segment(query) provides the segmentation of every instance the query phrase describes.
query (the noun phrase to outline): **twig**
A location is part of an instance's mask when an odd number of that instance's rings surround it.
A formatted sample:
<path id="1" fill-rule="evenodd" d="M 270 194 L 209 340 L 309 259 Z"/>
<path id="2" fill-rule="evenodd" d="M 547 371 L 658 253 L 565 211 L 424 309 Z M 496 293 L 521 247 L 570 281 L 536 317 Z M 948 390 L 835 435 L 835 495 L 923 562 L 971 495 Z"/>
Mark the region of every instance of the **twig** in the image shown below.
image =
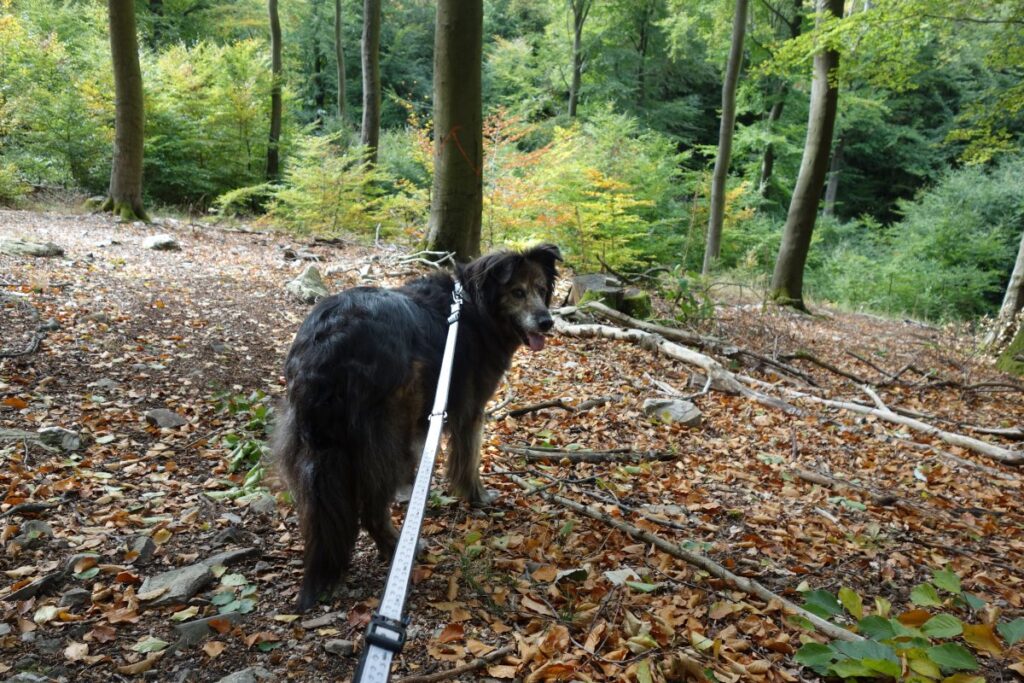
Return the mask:
<path id="1" fill-rule="evenodd" d="M 669 453 L 661 451 L 592 451 L 544 450 L 522 447 L 512 447 L 503 445 L 498 447 L 504 452 L 520 455 L 529 461 L 554 461 L 567 460 L 571 462 L 599 463 L 610 462 L 624 462 L 639 463 L 653 461 L 672 461 L 678 459 L 678 454 Z"/>
<path id="2" fill-rule="evenodd" d="M 549 408 L 557 408 L 571 412 L 575 412 L 575 407 L 567 404 L 560 398 L 556 399 L 552 399 L 510 410 L 506 414 L 510 417 L 517 417 Z"/>
<path id="3" fill-rule="evenodd" d="M 769 590 L 757 581 L 736 575 L 721 565 L 700 554 L 690 551 L 666 539 L 610 516 L 591 506 L 554 494 L 543 492 L 539 494 L 547 500 L 557 503 L 574 511 L 613 527 L 643 542 L 652 544 L 660 550 L 672 556 L 685 561 L 728 583 L 737 589 L 766 601 L 776 601 L 786 613 L 797 615 L 807 620 L 820 632 L 832 638 L 849 641 L 857 641 L 864 640 L 861 636 L 829 622 L 807 611 L 783 597 Z M 517 476 L 508 473 L 509 478 L 523 488 L 528 489 L 532 488 L 528 482 Z"/>
<path id="4" fill-rule="evenodd" d="M 15 505 L 0 514 L 0 519 L 9 516 L 20 515 L 27 513 L 38 513 L 59 506 L 59 503 L 35 502 L 23 502 Z"/>
<path id="5" fill-rule="evenodd" d="M 469 672 L 475 671 L 516 651 L 516 644 L 509 644 L 471 661 L 466 664 L 442 671 L 430 674 L 409 676 L 399 679 L 396 683 L 432 683 L 437 681 L 448 680 Z"/>
<path id="6" fill-rule="evenodd" d="M 852 351 L 848 350 L 845 352 L 854 358 L 888 378 L 892 382 L 898 381 L 899 374 L 905 371 L 908 366 L 896 374 L 891 373 L 868 359 Z"/>
<path id="7" fill-rule="evenodd" d="M 860 385 L 871 384 L 869 381 L 855 374 L 845 371 L 830 363 L 822 360 L 805 350 L 799 350 L 793 353 L 783 354 L 781 357 L 788 360 L 791 359 L 805 360 L 836 374 L 855 382 Z"/>

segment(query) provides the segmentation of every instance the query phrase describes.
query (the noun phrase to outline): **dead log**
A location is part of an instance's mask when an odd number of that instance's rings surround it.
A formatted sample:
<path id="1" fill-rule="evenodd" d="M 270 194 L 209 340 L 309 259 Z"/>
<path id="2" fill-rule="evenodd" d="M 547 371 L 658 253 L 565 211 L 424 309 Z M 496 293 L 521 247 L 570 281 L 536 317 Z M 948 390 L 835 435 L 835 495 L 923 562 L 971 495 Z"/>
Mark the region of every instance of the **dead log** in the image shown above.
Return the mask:
<path id="1" fill-rule="evenodd" d="M 543 491 L 537 494 L 548 500 L 617 529 L 640 541 L 651 544 L 663 552 L 682 560 L 724 581 L 738 590 L 766 601 L 778 603 L 784 612 L 801 617 L 811 623 L 819 632 L 833 639 L 852 641 L 864 640 L 861 636 L 818 617 L 783 597 L 771 591 L 757 581 L 734 574 L 721 565 L 706 557 L 688 550 L 664 538 L 609 515 L 596 508 L 559 495 Z M 496 474 L 503 474 L 525 490 L 530 491 L 535 488 L 522 478 L 510 472 L 495 470 Z"/>

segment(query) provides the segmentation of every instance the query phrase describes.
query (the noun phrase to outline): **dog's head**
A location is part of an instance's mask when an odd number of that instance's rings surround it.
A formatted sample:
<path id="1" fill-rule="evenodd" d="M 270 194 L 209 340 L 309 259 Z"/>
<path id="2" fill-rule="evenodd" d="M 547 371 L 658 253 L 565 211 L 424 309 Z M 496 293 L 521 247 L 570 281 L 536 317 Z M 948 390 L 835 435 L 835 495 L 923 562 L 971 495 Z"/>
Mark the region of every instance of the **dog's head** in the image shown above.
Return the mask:
<path id="1" fill-rule="evenodd" d="M 563 259 L 557 246 L 542 244 L 522 252 L 503 251 L 490 254 L 475 260 L 462 268 L 459 275 L 472 300 L 480 304 L 500 328 L 514 339 L 537 351 L 543 348 L 545 341 L 544 335 L 553 327 L 553 320 L 548 309 L 557 272 L 555 263 Z"/>

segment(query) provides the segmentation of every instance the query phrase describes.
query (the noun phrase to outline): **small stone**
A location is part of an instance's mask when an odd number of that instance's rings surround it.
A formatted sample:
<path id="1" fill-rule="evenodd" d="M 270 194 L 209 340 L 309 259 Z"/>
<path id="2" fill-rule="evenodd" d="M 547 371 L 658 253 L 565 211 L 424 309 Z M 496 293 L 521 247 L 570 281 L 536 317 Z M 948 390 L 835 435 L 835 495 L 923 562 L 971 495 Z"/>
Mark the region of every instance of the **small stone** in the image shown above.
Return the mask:
<path id="1" fill-rule="evenodd" d="M 148 564 L 153 557 L 156 550 L 156 545 L 150 536 L 141 535 L 134 538 L 129 545 L 129 550 L 137 554 L 133 563 L 140 566 Z"/>
<path id="2" fill-rule="evenodd" d="M 224 354 L 230 351 L 230 347 L 226 343 L 219 341 L 214 341 L 209 344 L 211 350 L 215 353 L 220 354 Z"/>
<path id="3" fill-rule="evenodd" d="M 0 623 L 0 637 L 2 637 L 11 634 L 12 628 L 9 624 L 5 623 Z"/>
<path id="4" fill-rule="evenodd" d="M 26 521 L 22 524 L 20 529 L 22 533 L 31 537 L 42 537 L 51 538 L 55 535 L 49 524 L 42 520 L 35 519 Z"/>
<path id="5" fill-rule="evenodd" d="M 53 318 L 48 318 L 41 323 L 38 330 L 49 332 L 57 331 L 61 329 L 59 322 Z"/>
<path id="6" fill-rule="evenodd" d="M 258 683 L 261 681 L 273 681 L 277 679 L 271 672 L 261 667 L 252 667 L 233 673 L 218 680 L 217 683 Z"/>
<path id="7" fill-rule="evenodd" d="M 53 243 L 48 242 L 42 243 L 29 241 L 18 239 L 2 239 L 0 242 L 0 253 L 16 256 L 28 256 L 44 258 L 47 257 L 62 256 L 64 252 L 63 248 Z"/>
<path id="8" fill-rule="evenodd" d="M 5 679 L 4 683 L 48 683 L 51 679 L 47 677 L 24 671 L 6 679 Z M 33 663 L 28 666 L 34 666 L 35 662 L 35 658 L 31 658 Z M 20 662 L 15 664 L 16 667 L 20 666 L 22 660 L 18 660 Z"/>
<path id="9" fill-rule="evenodd" d="M 82 320 L 86 322 L 91 322 L 110 325 L 111 319 L 107 313 L 101 312 L 94 312 L 83 316 Z"/>
<path id="10" fill-rule="evenodd" d="M 182 248 L 179 243 L 175 238 L 168 234 L 158 234 L 147 237 L 142 244 L 145 249 L 172 251 L 178 251 Z"/>
<path id="11" fill-rule="evenodd" d="M 301 622 L 302 629 L 311 630 L 328 626 L 341 619 L 341 612 L 329 612 L 320 616 L 307 619 Z"/>
<path id="12" fill-rule="evenodd" d="M 146 579 L 138 591 L 138 595 L 142 598 L 148 594 L 158 594 L 149 604 L 149 606 L 161 606 L 186 602 L 215 578 L 209 566 L 199 563 L 160 574 Z"/>
<path id="13" fill-rule="evenodd" d="M 77 451 L 83 446 L 83 439 L 81 435 L 73 431 L 59 427 L 46 427 L 39 429 L 40 440 L 43 444 L 59 448 L 65 451 Z"/>
<path id="14" fill-rule="evenodd" d="M 67 607 L 77 607 L 91 602 L 91 591 L 81 588 L 72 588 L 63 594 L 58 606 Z"/>
<path id="15" fill-rule="evenodd" d="M 314 303 L 318 299 L 327 296 L 328 292 L 318 269 L 314 266 L 310 265 L 305 268 L 301 275 L 289 282 L 284 289 L 301 301 L 308 304 Z"/>
<path id="16" fill-rule="evenodd" d="M 176 428 L 188 424 L 187 420 L 176 412 L 164 408 L 150 409 L 145 414 L 146 421 L 151 425 L 163 428 Z"/>
<path id="17" fill-rule="evenodd" d="M 259 550 L 254 547 L 248 547 L 229 550 L 218 553 L 201 562 L 209 567 L 218 566 L 230 566 L 240 561 L 259 554 Z"/>
<path id="18" fill-rule="evenodd" d="M 329 639 L 324 644 L 324 648 L 326 652 L 339 656 L 351 656 L 354 652 L 354 644 L 351 640 L 335 639 Z"/>
<path id="19" fill-rule="evenodd" d="M 275 498 L 268 494 L 264 493 L 253 499 L 248 505 L 248 509 L 254 513 L 261 516 L 271 516 L 275 514 L 277 510 L 277 502 Z"/>
<path id="20" fill-rule="evenodd" d="M 62 649 L 63 643 L 62 639 L 58 638 L 42 638 L 36 640 L 35 645 L 38 651 L 42 653 L 42 654 L 51 655 L 56 653 Z"/>
<path id="21" fill-rule="evenodd" d="M 651 398 L 644 401 L 642 409 L 645 415 L 651 416 L 666 423 L 680 423 L 686 426 L 694 427 L 700 425 L 702 418 L 702 412 L 691 402 L 679 399 L 671 399 Z"/>
<path id="22" fill-rule="evenodd" d="M 259 574 L 265 573 L 269 571 L 273 568 L 271 564 L 267 562 L 263 561 L 258 561 L 254 567 L 254 573 Z"/>
<path id="23" fill-rule="evenodd" d="M 174 629 L 180 636 L 179 646 L 194 646 L 210 635 L 212 631 L 211 623 L 215 620 L 226 621 L 231 624 L 237 624 L 241 619 L 241 614 L 237 612 L 227 612 L 209 617 L 194 620 L 174 625 Z"/>

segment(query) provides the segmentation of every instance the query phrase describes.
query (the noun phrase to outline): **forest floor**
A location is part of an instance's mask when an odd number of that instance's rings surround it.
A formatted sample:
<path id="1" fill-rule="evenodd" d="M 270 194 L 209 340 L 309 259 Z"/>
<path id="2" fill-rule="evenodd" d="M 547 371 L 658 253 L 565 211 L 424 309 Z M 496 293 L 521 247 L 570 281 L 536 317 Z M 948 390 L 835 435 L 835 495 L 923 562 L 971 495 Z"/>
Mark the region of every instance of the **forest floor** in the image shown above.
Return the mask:
<path id="1" fill-rule="evenodd" d="M 444 672 L 483 656 L 487 662 L 456 680 L 654 680 L 785 681 L 821 680 L 794 659 L 802 642 L 828 640 L 804 620 L 788 617 L 780 601 L 751 596 L 730 583 L 547 496 L 553 492 L 709 558 L 779 595 L 850 626 L 857 613 L 891 616 L 913 629 L 940 613 L 957 616 L 963 634 L 933 628 L 925 645 L 957 644 L 974 656 L 985 681 L 1009 681 L 1024 672 L 1024 646 L 1009 625 L 1024 615 L 1024 472 L 928 434 L 784 393 L 790 391 L 875 406 L 859 382 L 868 383 L 888 407 L 920 412 L 927 423 L 1015 451 L 1024 417 L 1024 386 L 996 371 L 963 331 L 818 308 L 813 316 L 737 302 L 719 306 L 700 331 L 749 352 L 721 360 L 731 371 L 771 383 L 756 388 L 801 408 L 793 414 L 717 389 L 692 398 L 704 415 L 698 427 L 662 423 L 643 414 L 644 399 L 700 393 L 705 381 L 694 368 L 628 342 L 553 335 L 544 351 L 519 351 L 485 432 L 485 484 L 500 494 L 494 506 L 479 510 L 437 494 L 423 529 L 428 551 L 417 566 L 409 604 L 409 640 L 394 679 Z M 246 437 L 249 420 L 283 392 L 282 359 L 308 307 L 290 298 L 283 288 L 307 263 L 284 258 L 286 246 L 315 254 L 332 292 L 358 284 L 394 285 L 422 271 L 396 247 L 298 242 L 284 235 L 201 228 L 173 221 L 158 226 L 120 225 L 102 216 L 0 211 L 0 238 L 55 242 L 65 254 L 51 259 L 0 255 L 0 429 L 33 431 L 53 425 L 77 432 L 84 444 L 72 453 L 27 436 L 0 443 L 0 680 L 98 680 L 214 681 L 248 667 L 261 667 L 278 680 L 324 681 L 351 678 L 365 625 L 382 591 L 387 569 L 363 537 L 344 588 L 332 602 L 302 616 L 294 613 L 302 552 L 294 511 L 269 474 L 264 480 L 276 497 L 253 492 L 236 498 L 244 471 L 229 473 L 227 438 Z M 163 606 L 152 577 L 188 566 L 200 577 L 185 597 Z M 634 462 L 615 452 L 599 463 L 572 462 L 573 452 L 616 450 L 661 453 L 666 459 Z M 591 409 L 535 408 L 513 418 L 513 410 L 557 399 L 569 407 L 599 396 L 612 399 Z M 181 251 L 145 250 L 142 240 L 161 231 L 176 237 Z M 163 407 L 183 418 L 176 428 L 151 425 L 144 414 Z M 556 449 L 547 463 L 502 450 L 522 446 Z M 223 394 L 246 397 L 259 390 L 272 398 L 236 400 L 234 413 L 223 409 Z M 527 494 L 501 470 L 548 488 Z M 912 651 L 898 663 L 927 665 Z M 811 589 L 841 592 L 841 604 Z M 785 356 L 802 350 L 823 363 Z M 919 680 L 940 680 L 934 664 Z"/>

